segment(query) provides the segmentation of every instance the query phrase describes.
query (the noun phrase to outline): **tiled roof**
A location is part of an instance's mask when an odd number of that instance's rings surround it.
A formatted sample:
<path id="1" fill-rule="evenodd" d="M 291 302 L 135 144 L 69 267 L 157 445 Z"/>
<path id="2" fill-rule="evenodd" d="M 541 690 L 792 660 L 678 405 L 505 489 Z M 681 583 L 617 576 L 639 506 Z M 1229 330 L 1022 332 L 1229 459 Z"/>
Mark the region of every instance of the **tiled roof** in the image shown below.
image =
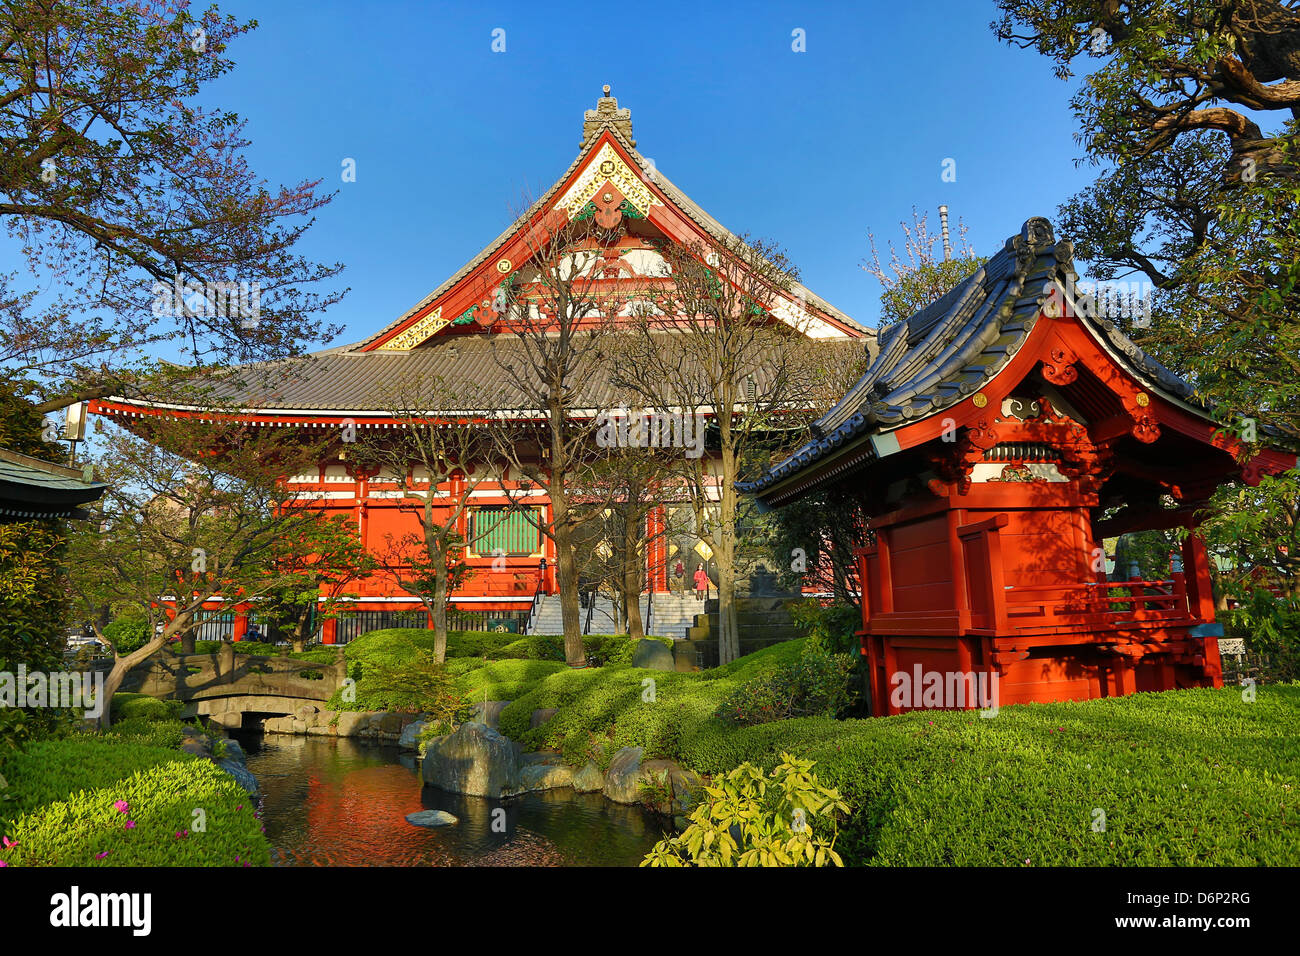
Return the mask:
<path id="1" fill-rule="evenodd" d="M 513 365 L 523 372 L 529 368 L 527 345 L 514 335 L 465 335 L 435 339 L 426 346 L 408 351 L 324 351 L 299 359 L 239 367 L 211 383 L 211 392 L 200 405 L 210 402 L 213 407 L 230 406 L 252 414 L 263 411 L 285 414 L 298 410 L 319 414 L 388 413 L 401 398 L 408 401 L 414 387 L 446 389 L 457 395 L 457 408 L 440 408 L 435 411 L 450 415 L 499 410 L 501 388 L 511 380 L 502 365 Z M 606 408 L 617 402 L 611 367 L 592 358 L 589 368 L 574 376 L 574 408 Z"/>
<path id="2" fill-rule="evenodd" d="M 355 350 L 363 348 L 389 335 L 447 292 L 486 261 L 513 236 L 522 222 L 526 222 L 555 199 L 561 187 L 582 165 L 602 132 L 608 131 L 631 157 L 647 180 L 655 184 L 685 215 L 717 239 L 733 238 L 733 234 L 707 213 L 638 152 L 620 124 L 602 116 L 600 124 L 585 134 L 583 148 L 568 168 L 555 182 L 523 215 L 513 222 L 468 262 L 403 314 L 379 331 L 356 343 L 337 347 L 341 350 Z M 844 324 L 870 334 L 874 332 L 798 283 L 793 283 L 792 291 L 810 305 Z"/>
<path id="3" fill-rule="evenodd" d="M 740 490 L 759 493 L 811 466 L 850 440 L 866 434 L 881 433 L 927 418 L 975 393 L 999 372 L 1026 341 L 1047 298 L 1046 285 L 1075 279 L 1072 243 L 1055 240 L 1047 219 L 1032 218 L 986 264 L 935 303 L 879 333 L 879 353 L 868 371 L 813 428 L 816 437 L 754 481 L 736 485 Z M 1195 404 L 1193 387 L 1144 352 L 1109 320 L 1081 319 L 1102 336 L 1129 371 L 1153 390 L 1171 398 Z"/>
<path id="4" fill-rule="evenodd" d="M 91 482 L 81 470 L 70 468 L 0 448 L 0 517 L 11 519 L 41 517 L 66 517 L 76 514 L 78 506 L 99 499 L 107 485 Z"/>

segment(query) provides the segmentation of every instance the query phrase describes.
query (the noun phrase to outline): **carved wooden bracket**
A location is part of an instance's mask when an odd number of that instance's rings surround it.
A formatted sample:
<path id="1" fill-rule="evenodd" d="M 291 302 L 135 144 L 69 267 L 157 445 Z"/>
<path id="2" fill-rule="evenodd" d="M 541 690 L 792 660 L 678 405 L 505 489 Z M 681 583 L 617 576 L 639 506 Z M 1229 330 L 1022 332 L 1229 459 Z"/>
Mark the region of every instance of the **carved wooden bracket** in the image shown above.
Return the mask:
<path id="1" fill-rule="evenodd" d="M 1078 379 L 1078 371 L 1075 365 L 1077 358 L 1073 353 L 1063 348 L 1057 348 L 1052 350 L 1050 354 L 1051 362 L 1043 361 L 1042 366 L 1042 375 L 1045 380 L 1057 386 L 1067 386 Z"/>

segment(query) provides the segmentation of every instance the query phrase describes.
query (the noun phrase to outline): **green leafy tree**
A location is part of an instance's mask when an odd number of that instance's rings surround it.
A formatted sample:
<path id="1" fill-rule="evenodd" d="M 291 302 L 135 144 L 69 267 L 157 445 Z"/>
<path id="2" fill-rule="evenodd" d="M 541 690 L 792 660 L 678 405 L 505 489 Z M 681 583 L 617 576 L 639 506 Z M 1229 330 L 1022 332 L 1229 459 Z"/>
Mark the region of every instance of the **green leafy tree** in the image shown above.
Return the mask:
<path id="1" fill-rule="evenodd" d="M 1200 528 L 1210 552 L 1218 557 L 1221 595 L 1243 596 L 1255 587 L 1273 587 L 1294 602 L 1300 599 L 1300 472 L 1294 469 L 1281 475 L 1264 477 L 1258 486 L 1232 485 L 1219 489 L 1211 503 L 1211 514 Z"/>
<path id="2" fill-rule="evenodd" d="M 378 564 L 362 543 L 355 527 L 347 516 L 338 515 L 297 526 L 293 536 L 276 540 L 271 559 L 278 582 L 268 589 L 258 609 L 260 615 L 288 637 L 294 651 L 302 652 L 314 626 L 339 616 L 355 596 L 345 590 L 349 582 L 369 575 Z"/>
<path id="3" fill-rule="evenodd" d="M 148 440 L 120 432 L 101 448 L 96 467 L 111 487 L 101 502 L 97 521 L 80 523 L 69 537 L 68 584 L 77 618 L 93 622 L 99 639 L 114 651 L 114 663 L 104 683 L 109 700 L 129 670 L 175 640 L 192 652 L 195 634 L 205 618 L 276 593 L 294 582 L 294 574 L 277 564 L 287 542 L 307 540 L 324 517 L 318 507 L 286 490 L 283 477 L 299 473 L 320 458 L 321 450 L 271 429 L 246 429 L 236 423 L 158 420 L 148 423 Z M 105 607 L 148 620 L 151 638 L 129 653 L 117 648 L 101 624 Z M 104 708 L 103 723 L 110 722 L 110 708 Z"/>
<path id="4" fill-rule="evenodd" d="M 169 352 L 206 368 L 300 353 L 306 343 L 335 330 L 323 327 L 318 317 L 341 293 L 312 291 L 337 276 L 342 266 L 315 264 L 294 249 L 330 196 L 317 194 L 318 181 L 269 189 L 247 162 L 243 120 L 205 99 L 209 86 L 233 68 L 227 45 L 253 28 L 210 7 L 199 14 L 181 2 L 106 0 L 14 0 L 0 6 L 0 212 L 24 269 L 0 275 L 0 365 L 20 396 L 38 411 L 56 410 L 77 400 L 150 386 L 151 356 Z"/>
<path id="5" fill-rule="evenodd" d="M 871 256 L 860 266 L 882 284 L 880 323 L 882 327 L 904 320 L 938 300 L 982 265 L 987 258 L 977 256 L 966 238 L 966 228 L 959 218 L 957 232 L 958 247 L 955 257 L 936 250 L 944 237 L 929 232 L 928 215 L 920 215 L 914 206 L 911 225 L 900 221 L 904 238 L 902 256 L 891 240 L 888 245 L 889 261 L 883 260 L 877 247 L 874 234 L 868 233 Z"/>
<path id="6" fill-rule="evenodd" d="M 1061 225 L 1097 279 L 1136 277 L 1151 284 L 1152 327 L 1140 340 L 1170 366 L 1193 378 L 1202 395 L 1218 403 L 1217 414 L 1227 423 L 1242 417 L 1270 422 L 1294 437 L 1300 427 L 1300 163 L 1296 150 L 1300 79 L 1300 10 L 1279 0 L 1196 0 L 1180 4 L 1074 0 L 998 0 L 1002 16 L 992 25 L 1001 39 L 1052 58 L 1061 78 L 1088 71 L 1072 102 L 1086 159 L 1104 168 L 1096 183 L 1061 206 Z"/>

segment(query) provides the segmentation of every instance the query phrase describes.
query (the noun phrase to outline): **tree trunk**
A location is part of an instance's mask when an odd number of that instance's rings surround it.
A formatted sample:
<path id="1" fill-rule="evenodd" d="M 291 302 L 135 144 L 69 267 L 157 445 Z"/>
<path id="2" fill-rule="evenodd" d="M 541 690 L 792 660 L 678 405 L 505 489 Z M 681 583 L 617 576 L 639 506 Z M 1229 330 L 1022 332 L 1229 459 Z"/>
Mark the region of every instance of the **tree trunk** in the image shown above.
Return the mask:
<path id="1" fill-rule="evenodd" d="M 731 448 L 726 444 L 730 437 L 729 429 L 724 428 L 723 439 L 719 517 L 715 537 L 717 544 L 714 557 L 718 578 L 717 584 L 719 605 L 719 663 L 724 666 L 740 656 L 737 613 L 735 604 L 736 582 L 735 554 L 736 492 L 734 486 L 737 477 L 736 458 Z"/>
<path id="2" fill-rule="evenodd" d="M 111 703 L 114 695 L 131 669 L 164 647 L 174 632 L 164 628 L 164 632 L 145 644 L 140 648 L 124 656 L 114 655 L 114 664 L 106 677 L 102 692 L 103 698 L 102 712 L 99 721 L 101 731 L 109 729 L 111 725 Z M 192 630 L 188 633 L 192 640 Z"/>
<path id="3" fill-rule="evenodd" d="M 572 541 L 572 532 L 566 521 L 561 520 L 557 508 L 554 535 L 557 553 L 556 560 L 557 581 L 560 592 L 566 661 L 573 667 L 585 665 L 585 646 L 582 638 L 576 562 Z"/>
<path id="4" fill-rule="evenodd" d="M 306 630 L 312 615 L 313 605 L 308 605 L 302 608 L 294 622 L 294 628 L 289 640 L 292 653 L 304 653 L 307 635 Z"/>
<path id="5" fill-rule="evenodd" d="M 724 573 L 723 564 L 720 560 L 718 564 L 719 632 L 719 663 L 724 666 L 739 657 L 739 634 L 735 593 L 734 569 Z"/>
<path id="6" fill-rule="evenodd" d="M 628 514 L 623 523 L 623 591 L 629 637 L 637 641 L 645 636 L 639 601 L 641 590 L 641 574 L 639 564 L 638 539 L 636 522 Z"/>
<path id="7" fill-rule="evenodd" d="M 447 619 L 448 569 L 447 555 L 444 548 L 438 546 L 433 555 L 435 567 L 435 583 L 432 613 L 435 636 L 435 661 L 440 664 L 445 663 L 446 657 L 448 632 Z"/>

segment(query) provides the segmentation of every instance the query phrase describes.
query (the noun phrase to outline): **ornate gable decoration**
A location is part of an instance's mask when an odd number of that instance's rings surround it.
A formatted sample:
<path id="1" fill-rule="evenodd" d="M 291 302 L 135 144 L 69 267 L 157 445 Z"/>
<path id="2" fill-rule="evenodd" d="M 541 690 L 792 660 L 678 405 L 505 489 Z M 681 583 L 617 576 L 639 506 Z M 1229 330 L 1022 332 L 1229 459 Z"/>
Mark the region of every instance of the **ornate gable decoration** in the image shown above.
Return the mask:
<path id="1" fill-rule="evenodd" d="M 633 137 L 632 126 L 629 109 L 618 107 L 617 99 L 611 96 L 611 88 L 607 83 L 603 88 L 603 97 L 599 99 L 595 110 L 584 111 L 583 138 L 579 148 L 585 147 L 600 130 L 608 126 L 617 129 L 628 141 L 632 147 L 636 148 L 636 142 Z"/>
<path id="2" fill-rule="evenodd" d="M 642 217 L 647 215 L 651 206 L 661 204 L 644 182 L 623 160 L 610 143 L 606 142 L 589 162 L 583 172 L 573 184 L 557 201 L 555 208 L 564 210 L 569 220 L 573 220 L 592 201 L 607 182 L 612 184 Z"/>
<path id="3" fill-rule="evenodd" d="M 440 306 L 379 347 L 379 350 L 394 351 L 408 351 L 422 342 L 450 323 L 441 317 L 442 308 Z"/>

